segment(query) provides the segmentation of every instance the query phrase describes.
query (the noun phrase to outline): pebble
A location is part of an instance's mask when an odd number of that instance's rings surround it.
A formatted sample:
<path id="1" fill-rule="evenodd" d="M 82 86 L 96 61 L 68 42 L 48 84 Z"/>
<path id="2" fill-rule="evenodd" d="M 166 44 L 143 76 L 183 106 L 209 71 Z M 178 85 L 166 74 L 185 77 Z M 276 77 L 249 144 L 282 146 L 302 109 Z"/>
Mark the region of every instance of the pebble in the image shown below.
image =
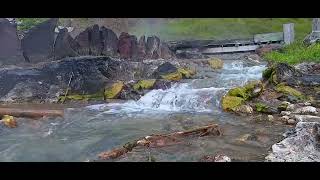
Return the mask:
<path id="1" fill-rule="evenodd" d="M 290 104 L 288 105 L 286 110 L 289 111 L 293 111 L 295 107 L 295 105 L 294 104 Z"/>
<path id="2" fill-rule="evenodd" d="M 288 119 L 287 122 L 287 124 L 292 125 L 294 125 L 295 124 L 295 120 L 293 119 Z"/>
<path id="3" fill-rule="evenodd" d="M 268 115 L 268 121 L 274 121 L 274 117 L 272 115 Z"/>
<path id="4" fill-rule="evenodd" d="M 291 118 L 288 116 L 283 116 L 278 119 L 285 122 L 286 122 Z"/>
<path id="5" fill-rule="evenodd" d="M 289 111 L 281 111 L 280 115 L 284 116 L 288 116 L 292 113 Z"/>

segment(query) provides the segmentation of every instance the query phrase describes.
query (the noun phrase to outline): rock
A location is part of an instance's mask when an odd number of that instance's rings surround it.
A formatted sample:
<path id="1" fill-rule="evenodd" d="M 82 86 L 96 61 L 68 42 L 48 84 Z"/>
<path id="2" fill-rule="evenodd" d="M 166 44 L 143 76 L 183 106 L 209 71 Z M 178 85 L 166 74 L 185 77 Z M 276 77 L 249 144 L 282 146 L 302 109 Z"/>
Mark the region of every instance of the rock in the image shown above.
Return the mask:
<path id="1" fill-rule="evenodd" d="M 156 59 L 160 58 L 161 54 L 160 43 L 160 39 L 156 36 L 152 36 L 147 38 L 146 50 L 146 54 L 147 58 Z"/>
<path id="2" fill-rule="evenodd" d="M 221 59 L 217 58 L 210 58 L 212 59 L 208 60 L 208 63 L 212 69 L 221 69 L 223 66 L 223 61 Z"/>
<path id="3" fill-rule="evenodd" d="M 285 101 L 281 102 L 278 106 L 278 110 L 281 111 L 286 111 L 288 106 L 292 103 Z"/>
<path id="4" fill-rule="evenodd" d="M 181 74 L 175 66 L 168 62 L 166 62 L 158 66 L 158 67 L 154 72 L 152 76 L 157 79 L 164 79 L 168 80 L 177 81 L 183 78 L 182 74 Z"/>
<path id="5" fill-rule="evenodd" d="M 138 56 L 140 60 L 140 58 L 143 59 L 146 57 L 146 47 L 145 36 L 141 36 L 138 43 Z"/>
<path id="6" fill-rule="evenodd" d="M 52 18 L 30 29 L 28 33 L 26 34 L 22 40 L 22 47 L 24 55 L 25 58 L 27 62 L 36 63 L 44 61 L 49 61 L 49 60 L 53 55 L 53 50 L 55 38 L 55 29 L 57 25 L 58 19 L 59 18 Z"/>
<path id="7" fill-rule="evenodd" d="M 276 91 L 280 93 L 282 93 L 288 96 L 291 96 L 297 99 L 297 100 L 301 100 L 304 99 L 304 95 L 299 91 L 289 86 L 287 86 L 283 84 L 278 84 L 275 88 Z"/>
<path id="8" fill-rule="evenodd" d="M 17 28 L 16 26 L 11 24 L 8 20 L 4 18 L 0 18 L 0 67 L 2 64 L 7 65 L 14 65 L 25 62 L 23 55 L 20 41 L 17 34 Z"/>
<path id="9" fill-rule="evenodd" d="M 124 83 L 120 81 L 115 83 L 114 83 L 110 86 L 106 87 L 104 91 L 104 95 L 105 99 L 117 99 L 124 87 Z"/>
<path id="10" fill-rule="evenodd" d="M 261 81 L 250 81 L 242 87 L 237 87 L 229 90 L 227 94 L 227 95 L 232 96 L 240 97 L 244 99 L 244 100 L 248 100 L 255 97 L 259 96 L 262 92 L 263 90 L 263 86 Z"/>
<path id="11" fill-rule="evenodd" d="M 30 102 L 36 103 L 45 102 L 57 102 L 60 97 L 64 95 L 70 81 L 70 86 L 69 95 L 80 95 L 85 98 L 96 98 L 95 94 L 99 93 L 103 94 L 104 89 L 110 82 L 135 80 L 135 78 L 140 79 L 146 79 L 152 71 L 151 66 L 153 65 L 144 64 L 140 61 L 137 65 L 132 62 L 115 60 L 108 57 L 72 57 L 68 58 L 65 58 L 58 61 L 48 62 L 36 67 L 22 68 L 17 67 L 0 69 L 0 84 L 4 84 L 0 88 L 0 101 L 3 102 L 15 103 Z M 138 69 L 147 69 L 149 72 L 142 73 L 137 76 L 133 76 Z"/>
<path id="12" fill-rule="evenodd" d="M 152 89 L 156 81 L 156 79 L 150 79 L 146 80 L 140 80 L 136 83 L 133 85 L 133 89 L 137 91 L 147 89 Z"/>
<path id="13" fill-rule="evenodd" d="M 256 103 L 255 106 L 257 112 L 272 114 L 277 114 L 278 112 L 277 108 L 272 107 L 268 105 L 261 103 Z"/>
<path id="14" fill-rule="evenodd" d="M 4 125 L 10 128 L 15 128 L 17 127 L 17 123 L 14 117 L 9 115 L 3 115 L 2 120 L 1 118 L 1 123 L 2 121 Z"/>
<path id="15" fill-rule="evenodd" d="M 89 36 L 91 28 L 92 27 L 89 27 L 87 28 L 76 36 L 73 43 L 72 44 L 72 49 L 73 49 L 80 55 L 89 55 L 90 53 L 90 41 Z"/>
<path id="16" fill-rule="evenodd" d="M 287 122 L 290 118 L 289 116 L 283 116 L 278 119 L 283 122 Z"/>
<path id="17" fill-rule="evenodd" d="M 320 123 L 316 122 L 300 122 L 296 125 L 294 133 L 280 142 L 273 145 L 272 148 L 272 152 L 266 157 L 266 161 L 277 162 L 320 162 L 320 153 L 319 148 L 320 144 L 319 140 L 320 134 Z"/>
<path id="18" fill-rule="evenodd" d="M 256 53 L 260 56 L 262 56 L 269 52 L 276 50 L 279 50 L 281 47 L 281 45 L 277 45 L 269 44 L 270 45 L 265 45 L 261 47 L 256 49 Z"/>
<path id="19" fill-rule="evenodd" d="M 57 60 L 67 57 L 73 57 L 78 56 L 77 52 L 71 48 L 75 46 L 71 44 L 74 43 L 74 39 L 71 37 L 66 28 L 63 29 L 60 29 L 55 42 L 54 47 L 54 59 Z"/>
<path id="20" fill-rule="evenodd" d="M 296 106 L 294 104 L 290 104 L 288 105 L 286 110 L 289 111 L 293 111 L 294 110 Z"/>
<path id="21" fill-rule="evenodd" d="M 161 79 L 157 79 L 153 87 L 155 89 L 160 89 L 164 90 L 167 89 L 171 87 L 171 82 L 167 80 Z"/>
<path id="22" fill-rule="evenodd" d="M 271 115 L 266 116 L 268 117 L 268 121 L 272 121 L 270 122 L 274 121 L 274 117 Z"/>
<path id="23" fill-rule="evenodd" d="M 175 54 L 171 51 L 166 43 L 162 42 L 160 44 L 160 57 L 163 59 L 168 59 L 175 58 Z"/>
<path id="24" fill-rule="evenodd" d="M 279 63 L 274 67 L 274 71 L 272 77 L 273 82 L 275 82 L 277 84 L 283 82 L 292 81 L 290 80 L 294 77 L 301 77 L 302 75 L 302 73 L 293 67 L 285 63 Z"/>
<path id="25" fill-rule="evenodd" d="M 234 96 L 230 96 L 226 95 L 227 96 L 223 96 L 222 101 L 222 107 L 224 111 L 232 111 L 237 107 L 241 106 L 242 104 L 245 100 L 243 98 Z"/>
<path id="26" fill-rule="evenodd" d="M 280 115 L 284 116 L 288 116 L 292 113 L 289 111 L 281 111 Z"/>
<path id="27" fill-rule="evenodd" d="M 90 26 L 89 33 L 89 48 L 90 50 L 89 55 L 97 56 L 101 55 L 104 48 L 103 45 L 104 44 L 102 39 L 100 35 L 100 29 L 98 25 L 96 24 L 91 27 Z"/>
<path id="28" fill-rule="evenodd" d="M 138 55 L 138 44 L 136 36 L 131 35 L 127 33 L 121 33 L 120 38 L 119 36 L 118 50 L 121 58 L 128 59 L 133 59 L 137 57 Z"/>
<path id="29" fill-rule="evenodd" d="M 316 108 L 311 106 L 304 106 L 306 107 L 302 107 L 295 109 L 293 113 L 298 114 L 318 114 L 318 112 Z"/>
<path id="30" fill-rule="evenodd" d="M 243 143 L 247 141 L 257 140 L 256 139 L 256 137 L 250 134 L 245 134 L 243 135 L 237 139 L 235 140 L 239 143 Z"/>
<path id="31" fill-rule="evenodd" d="M 200 160 L 200 162 L 231 162 L 231 159 L 227 156 L 223 154 L 218 154 L 216 155 L 209 155 L 203 156 Z"/>
<path id="32" fill-rule="evenodd" d="M 111 30 L 103 26 L 100 28 L 100 32 L 102 36 L 103 48 L 102 54 L 104 55 L 111 56 L 118 56 L 118 45 L 119 41 L 117 35 Z"/>
<path id="33" fill-rule="evenodd" d="M 235 112 L 241 113 L 252 114 L 253 112 L 252 106 L 251 108 L 249 105 L 242 105 L 237 107 L 236 107 L 232 110 Z"/>
<path id="34" fill-rule="evenodd" d="M 295 120 L 301 122 L 299 121 L 304 122 L 319 122 L 320 124 L 320 118 L 319 116 L 305 115 L 294 115 L 294 118 Z"/>
<path id="35" fill-rule="evenodd" d="M 247 56 L 244 57 L 248 60 L 249 60 L 250 63 L 256 65 L 261 63 L 261 61 L 260 63 L 261 59 L 259 55 L 255 54 L 251 54 Z"/>
<path id="36" fill-rule="evenodd" d="M 297 122 L 293 119 L 288 119 L 287 122 L 288 125 L 293 125 Z"/>

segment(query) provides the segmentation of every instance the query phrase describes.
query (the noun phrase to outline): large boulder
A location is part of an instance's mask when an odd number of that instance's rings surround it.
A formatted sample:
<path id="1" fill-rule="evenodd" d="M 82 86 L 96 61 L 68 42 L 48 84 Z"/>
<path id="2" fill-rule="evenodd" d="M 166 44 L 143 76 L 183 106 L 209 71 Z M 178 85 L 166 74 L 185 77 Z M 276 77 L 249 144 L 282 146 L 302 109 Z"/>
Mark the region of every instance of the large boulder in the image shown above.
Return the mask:
<path id="1" fill-rule="evenodd" d="M 89 55 L 90 53 L 90 44 L 89 35 L 90 27 L 89 27 L 83 31 L 76 36 L 72 45 L 72 47 L 78 54 L 83 55 Z"/>
<path id="2" fill-rule="evenodd" d="M 29 31 L 24 37 L 22 40 L 22 47 L 25 59 L 29 62 L 34 63 L 36 63 L 44 61 L 49 61 L 50 59 L 53 55 L 53 49 L 55 38 L 55 29 L 57 25 L 58 19 L 59 18 L 52 18 L 36 26 L 29 30 Z"/>
<path id="3" fill-rule="evenodd" d="M 147 38 L 146 51 L 147 58 L 156 59 L 160 58 L 161 53 L 160 44 L 160 39 L 156 36 L 152 36 Z"/>
<path id="4" fill-rule="evenodd" d="M 136 36 L 128 34 L 123 32 L 120 36 L 119 39 L 118 50 L 120 54 L 120 57 L 124 59 L 133 59 L 137 57 L 138 55 L 138 44 Z"/>
<path id="5" fill-rule="evenodd" d="M 144 59 L 146 56 L 146 47 L 145 36 L 141 36 L 138 43 L 138 58 L 140 59 Z"/>
<path id="6" fill-rule="evenodd" d="M 71 44 L 74 43 L 74 39 L 71 37 L 66 28 L 64 28 L 59 30 L 59 34 L 57 36 L 54 47 L 54 59 L 61 59 L 67 57 L 71 57 L 78 56 L 77 52 L 72 49 L 73 46 L 75 46 Z"/>
<path id="7" fill-rule="evenodd" d="M 168 46 L 165 42 L 161 42 L 160 47 L 160 57 L 164 59 L 168 59 L 176 57 L 175 56 L 175 54 L 170 50 Z"/>
<path id="8" fill-rule="evenodd" d="M 25 61 L 22 53 L 20 40 L 18 39 L 17 30 L 16 26 L 10 23 L 7 19 L 3 18 L 0 18 L 0 65 L 3 64 L 15 64 L 20 63 Z"/>
<path id="9" fill-rule="evenodd" d="M 116 56 L 118 55 L 118 38 L 116 34 L 111 30 L 103 26 L 100 28 L 101 36 L 102 34 L 103 45 L 103 49 L 102 53 L 103 55 Z"/>
<path id="10" fill-rule="evenodd" d="M 267 161 L 276 162 L 320 162 L 320 122 L 299 122 L 296 126 L 294 132 L 282 141 L 273 145 L 272 147 L 272 151 L 266 158 Z"/>

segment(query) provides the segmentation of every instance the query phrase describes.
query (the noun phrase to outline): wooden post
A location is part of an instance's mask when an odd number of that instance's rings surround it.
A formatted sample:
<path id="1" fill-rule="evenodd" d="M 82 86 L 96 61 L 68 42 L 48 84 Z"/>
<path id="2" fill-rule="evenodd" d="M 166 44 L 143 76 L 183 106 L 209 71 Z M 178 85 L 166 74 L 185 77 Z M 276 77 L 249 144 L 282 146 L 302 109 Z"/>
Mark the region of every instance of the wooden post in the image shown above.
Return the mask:
<path id="1" fill-rule="evenodd" d="M 295 34 L 294 36 L 294 24 L 292 23 L 288 23 L 290 24 L 284 24 L 283 27 L 284 40 L 285 44 L 291 44 L 294 40 L 295 36 L 294 38 Z"/>
<path id="2" fill-rule="evenodd" d="M 320 37 L 320 18 L 313 18 L 312 25 L 312 32 L 313 36 Z"/>

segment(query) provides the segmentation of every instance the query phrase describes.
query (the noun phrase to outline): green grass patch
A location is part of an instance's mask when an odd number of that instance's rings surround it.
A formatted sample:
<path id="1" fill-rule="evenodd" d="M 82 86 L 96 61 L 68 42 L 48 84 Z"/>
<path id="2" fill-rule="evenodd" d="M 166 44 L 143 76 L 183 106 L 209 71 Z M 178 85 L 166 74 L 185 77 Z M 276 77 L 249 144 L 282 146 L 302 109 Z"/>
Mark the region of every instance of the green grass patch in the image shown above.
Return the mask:
<path id="1" fill-rule="evenodd" d="M 288 23 L 295 23 L 295 34 L 297 40 L 302 40 L 307 34 L 311 32 L 311 18 L 177 18 L 169 20 L 160 21 L 151 25 L 146 22 L 142 20 L 141 22 L 130 29 L 130 32 L 138 36 L 144 35 L 157 35 L 166 40 L 193 39 L 214 39 L 218 40 L 227 39 L 248 38 L 252 38 L 254 34 L 262 33 L 279 32 L 283 32 L 283 24 Z"/>
<path id="2" fill-rule="evenodd" d="M 17 27 L 18 30 L 22 30 L 23 31 L 28 30 L 37 25 L 38 24 L 39 24 L 49 19 L 47 18 L 17 18 L 18 21 L 21 22 Z"/>
<path id="3" fill-rule="evenodd" d="M 275 51 L 265 54 L 264 57 L 267 61 L 268 60 L 276 62 L 282 62 L 290 64 L 295 64 L 305 62 L 320 62 L 320 44 L 314 44 L 310 46 L 306 46 L 300 41 L 299 41 L 285 47 L 279 52 Z"/>

